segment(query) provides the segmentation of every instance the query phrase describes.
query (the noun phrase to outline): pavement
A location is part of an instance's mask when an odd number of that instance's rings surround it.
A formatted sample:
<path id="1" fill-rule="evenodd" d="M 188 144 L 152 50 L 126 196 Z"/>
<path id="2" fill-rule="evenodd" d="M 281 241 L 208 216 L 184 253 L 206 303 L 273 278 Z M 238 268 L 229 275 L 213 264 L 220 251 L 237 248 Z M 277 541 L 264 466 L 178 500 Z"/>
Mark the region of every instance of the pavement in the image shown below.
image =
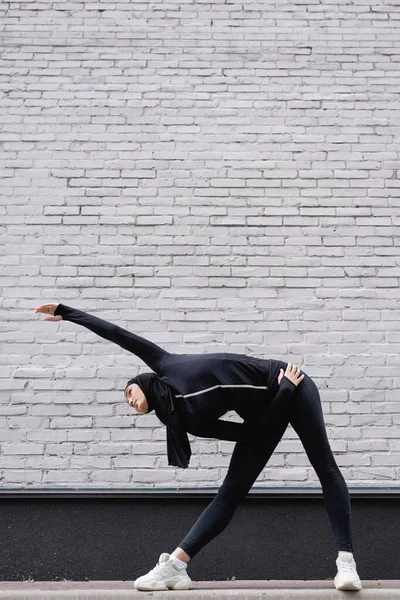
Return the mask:
<path id="1" fill-rule="evenodd" d="M 262 598 L 266 600 L 337 600 L 341 598 L 357 598 L 357 600 L 400 600 L 400 580 L 362 580 L 363 590 L 359 591 L 337 591 L 334 587 L 333 580 L 314 581 L 298 580 L 271 580 L 261 581 L 239 580 L 237 581 L 215 581 L 193 582 L 193 589 L 186 591 L 177 591 L 141 592 L 133 589 L 133 581 L 89 581 L 85 582 L 67 581 L 48 582 L 32 581 L 10 582 L 0 582 L 0 600 L 29 600 L 113 600 L 147 598 L 152 598 L 156 600 L 187 600 L 192 599 L 196 600 L 223 599 L 250 600 Z"/>

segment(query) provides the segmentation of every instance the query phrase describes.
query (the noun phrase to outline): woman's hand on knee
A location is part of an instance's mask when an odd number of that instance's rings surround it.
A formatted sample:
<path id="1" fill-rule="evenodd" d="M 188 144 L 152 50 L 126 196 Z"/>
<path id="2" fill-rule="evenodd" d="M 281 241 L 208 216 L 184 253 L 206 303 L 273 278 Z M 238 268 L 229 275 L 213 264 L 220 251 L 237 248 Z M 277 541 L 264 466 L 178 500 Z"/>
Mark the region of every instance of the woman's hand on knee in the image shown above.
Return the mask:
<path id="1" fill-rule="evenodd" d="M 301 373 L 300 369 L 294 365 L 290 363 L 288 363 L 285 373 L 282 368 L 281 370 L 280 368 L 280 373 L 278 377 L 278 384 L 280 384 L 283 377 L 284 376 L 286 376 L 293 384 L 297 386 L 303 379 L 305 375 Z"/>
<path id="2" fill-rule="evenodd" d="M 58 305 L 59 304 L 55 304 L 51 303 L 52 304 L 45 304 L 40 306 L 35 309 L 35 313 L 42 313 L 50 315 L 54 315 L 54 313 Z M 58 315 L 54 316 L 43 319 L 44 321 L 48 320 L 49 321 L 58 321 L 62 320 L 62 316 L 61 315 Z"/>

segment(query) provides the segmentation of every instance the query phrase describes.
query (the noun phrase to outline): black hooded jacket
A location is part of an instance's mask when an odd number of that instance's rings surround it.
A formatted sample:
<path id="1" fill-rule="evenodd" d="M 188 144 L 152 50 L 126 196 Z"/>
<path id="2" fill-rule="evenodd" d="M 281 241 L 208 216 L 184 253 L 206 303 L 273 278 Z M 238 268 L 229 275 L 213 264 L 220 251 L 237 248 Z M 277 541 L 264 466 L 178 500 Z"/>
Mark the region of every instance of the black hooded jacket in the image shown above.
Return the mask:
<path id="1" fill-rule="evenodd" d="M 287 377 L 283 377 L 279 386 L 277 380 L 280 368 L 286 369 L 287 363 L 271 359 L 261 359 L 241 354 L 228 353 L 182 354 L 169 353 L 152 342 L 100 318 L 60 303 L 54 313 L 64 319 L 84 326 L 98 335 L 118 345 L 137 356 L 143 361 L 173 390 L 171 412 L 178 411 L 185 431 L 197 436 L 232 441 L 247 441 L 265 437 L 265 426 L 272 427 L 278 426 L 279 422 L 286 419 L 289 408 L 289 401 L 296 386 Z M 219 419 L 228 411 L 235 411 L 243 420 L 243 424 Z M 173 461 L 169 460 L 169 464 L 177 464 Z"/>

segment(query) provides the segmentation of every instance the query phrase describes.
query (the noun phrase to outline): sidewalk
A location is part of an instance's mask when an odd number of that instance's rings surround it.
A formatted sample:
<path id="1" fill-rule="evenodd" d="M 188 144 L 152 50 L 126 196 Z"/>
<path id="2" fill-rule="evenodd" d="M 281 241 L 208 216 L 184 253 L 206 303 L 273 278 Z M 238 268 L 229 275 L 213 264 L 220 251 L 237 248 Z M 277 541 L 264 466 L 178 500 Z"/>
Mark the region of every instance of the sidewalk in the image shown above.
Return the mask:
<path id="1" fill-rule="evenodd" d="M 341 598 L 357 598 L 357 600 L 400 600 L 400 580 L 393 580 L 363 581 L 363 590 L 355 592 L 340 592 L 335 589 L 332 580 L 321 581 L 288 580 L 248 581 L 238 581 L 194 582 L 192 590 L 176 592 L 171 590 L 156 592 L 140 592 L 133 589 L 133 581 L 100 581 L 78 582 L 67 581 L 57 582 L 0 582 L 0 600 L 20 600 L 24 599 L 35 600 L 76 600 L 113 600 L 147 598 L 151 597 L 156 600 L 193 599 L 199 600 L 220 599 L 251 600 L 260 598 L 278 600 L 337 600 Z"/>

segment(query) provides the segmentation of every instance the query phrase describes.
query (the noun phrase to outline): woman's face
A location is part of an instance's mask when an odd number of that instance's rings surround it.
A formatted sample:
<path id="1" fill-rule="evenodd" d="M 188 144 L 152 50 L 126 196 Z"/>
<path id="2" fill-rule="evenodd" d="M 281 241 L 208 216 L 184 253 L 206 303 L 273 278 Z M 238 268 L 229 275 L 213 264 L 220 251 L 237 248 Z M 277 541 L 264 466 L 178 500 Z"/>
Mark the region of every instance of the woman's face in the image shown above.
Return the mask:
<path id="1" fill-rule="evenodd" d="M 143 414 L 148 412 L 148 403 L 146 399 L 145 395 L 139 386 L 135 383 L 132 383 L 125 391 L 125 398 L 129 405 L 136 410 L 136 413 Z"/>

